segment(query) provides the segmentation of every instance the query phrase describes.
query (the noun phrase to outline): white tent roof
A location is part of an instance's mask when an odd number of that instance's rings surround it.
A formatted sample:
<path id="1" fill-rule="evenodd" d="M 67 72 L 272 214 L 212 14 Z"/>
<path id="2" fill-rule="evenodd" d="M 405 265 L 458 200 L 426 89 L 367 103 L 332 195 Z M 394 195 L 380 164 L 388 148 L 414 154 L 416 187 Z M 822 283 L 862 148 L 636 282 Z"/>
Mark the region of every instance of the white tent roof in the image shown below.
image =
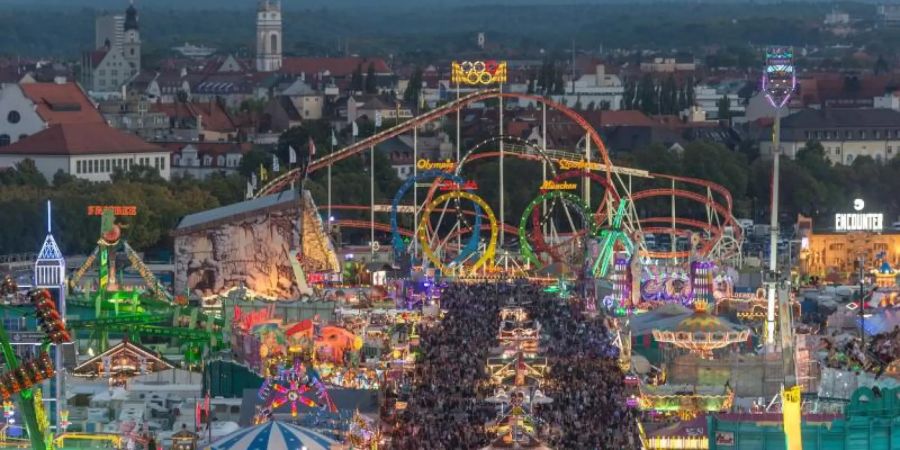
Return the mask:
<path id="1" fill-rule="evenodd" d="M 207 450 L 296 450 L 302 448 L 309 450 L 328 450 L 339 443 L 321 434 L 299 426 L 281 422 L 274 421 L 239 430 L 218 440 L 210 446 Z"/>

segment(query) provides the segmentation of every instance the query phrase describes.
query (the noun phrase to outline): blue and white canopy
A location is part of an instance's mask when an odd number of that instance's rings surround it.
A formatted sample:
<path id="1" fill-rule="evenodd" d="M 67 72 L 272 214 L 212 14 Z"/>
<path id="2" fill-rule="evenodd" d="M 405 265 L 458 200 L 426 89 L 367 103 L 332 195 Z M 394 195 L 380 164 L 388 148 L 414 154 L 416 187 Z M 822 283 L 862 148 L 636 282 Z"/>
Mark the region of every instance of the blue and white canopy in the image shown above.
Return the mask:
<path id="1" fill-rule="evenodd" d="M 296 450 L 300 449 L 313 450 L 328 450 L 337 445 L 337 442 L 321 434 L 299 426 L 281 422 L 274 421 L 239 430 L 218 440 L 207 449 L 210 450 Z"/>

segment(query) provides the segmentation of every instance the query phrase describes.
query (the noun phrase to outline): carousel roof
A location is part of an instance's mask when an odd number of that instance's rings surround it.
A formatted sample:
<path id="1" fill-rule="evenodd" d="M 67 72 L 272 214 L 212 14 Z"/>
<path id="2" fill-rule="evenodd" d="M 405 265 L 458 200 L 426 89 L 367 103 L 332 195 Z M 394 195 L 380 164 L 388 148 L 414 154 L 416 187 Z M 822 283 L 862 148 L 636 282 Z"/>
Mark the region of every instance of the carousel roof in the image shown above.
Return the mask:
<path id="1" fill-rule="evenodd" d="M 302 448 L 309 450 L 327 450 L 332 448 L 337 442 L 321 434 L 296 425 L 273 421 L 237 431 L 220 439 L 211 445 L 207 450 L 294 450 Z"/>
<path id="2" fill-rule="evenodd" d="M 693 333 L 701 332 L 708 333 L 738 331 L 743 328 L 722 318 L 705 312 L 698 311 L 678 323 L 671 331 Z"/>
<path id="3" fill-rule="evenodd" d="M 112 364 L 120 360 L 124 357 L 131 360 L 137 361 L 141 360 L 145 361 L 145 370 L 148 372 L 154 372 L 175 368 L 172 364 L 163 358 L 156 355 L 153 351 L 142 345 L 125 339 L 118 344 L 110 348 L 104 352 L 86 361 L 73 369 L 73 373 L 78 376 L 96 376 L 100 375 L 98 366 L 108 361 Z"/>
<path id="4" fill-rule="evenodd" d="M 654 330 L 665 331 L 679 333 L 726 333 L 746 330 L 746 327 L 735 324 L 721 317 L 709 313 L 705 302 L 696 302 L 694 312 L 687 316 L 678 316 L 681 320 L 659 323 L 655 323 Z"/>

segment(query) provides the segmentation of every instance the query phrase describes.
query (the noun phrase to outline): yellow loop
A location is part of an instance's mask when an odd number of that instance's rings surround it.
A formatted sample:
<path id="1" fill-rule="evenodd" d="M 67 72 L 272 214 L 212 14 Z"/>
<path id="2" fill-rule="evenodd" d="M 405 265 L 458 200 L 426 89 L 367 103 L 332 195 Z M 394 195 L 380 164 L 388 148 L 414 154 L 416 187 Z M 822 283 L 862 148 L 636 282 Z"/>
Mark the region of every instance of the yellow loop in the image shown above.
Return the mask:
<path id="1" fill-rule="evenodd" d="M 493 261 L 495 253 L 498 236 L 498 222 L 492 210 L 483 199 L 471 193 L 464 191 L 452 191 L 435 198 L 432 202 L 426 205 L 423 211 L 422 218 L 417 229 L 417 234 L 423 250 L 423 253 L 434 266 L 444 272 L 446 271 L 446 267 L 443 262 L 439 259 L 430 246 L 427 235 L 427 229 L 431 214 L 437 206 L 451 199 L 465 199 L 477 204 L 482 210 L 484 214 L 488 218 L 490 225 L 490 237 L 488 245 L 481 257 L 471 266 L 470 271 L 473 272 L 489 261 Z"/>

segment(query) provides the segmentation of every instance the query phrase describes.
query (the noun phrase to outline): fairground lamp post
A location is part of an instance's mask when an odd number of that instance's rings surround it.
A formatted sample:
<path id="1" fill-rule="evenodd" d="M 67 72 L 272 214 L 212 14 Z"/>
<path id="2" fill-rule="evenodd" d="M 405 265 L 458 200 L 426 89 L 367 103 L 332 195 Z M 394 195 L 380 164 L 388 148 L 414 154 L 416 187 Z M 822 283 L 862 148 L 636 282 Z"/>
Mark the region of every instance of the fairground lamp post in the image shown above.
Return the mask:
<path id="1" fill-rule="evenodd" d="M 762 79 L 762 91 L 769 102 L 775 109 L 775 115 L 772 138 L 773 169 L 771 202 L 769 271 L 772 278 L 767 289 L 767 314 L 766 345 L 770 351 L 774 351 L 775 339 L 775 299 L 776 295 L 775 276 L 777 269 L 777 240 L 779 235 L 778 218 L 780 142 L 780 128 L 781 110 L 788 102 L 796 87 L 796 79 L 793 61 L 793 51 L 791 47 L 779 46 L 773 46 L 766 49 L 766 64 Z"/>

